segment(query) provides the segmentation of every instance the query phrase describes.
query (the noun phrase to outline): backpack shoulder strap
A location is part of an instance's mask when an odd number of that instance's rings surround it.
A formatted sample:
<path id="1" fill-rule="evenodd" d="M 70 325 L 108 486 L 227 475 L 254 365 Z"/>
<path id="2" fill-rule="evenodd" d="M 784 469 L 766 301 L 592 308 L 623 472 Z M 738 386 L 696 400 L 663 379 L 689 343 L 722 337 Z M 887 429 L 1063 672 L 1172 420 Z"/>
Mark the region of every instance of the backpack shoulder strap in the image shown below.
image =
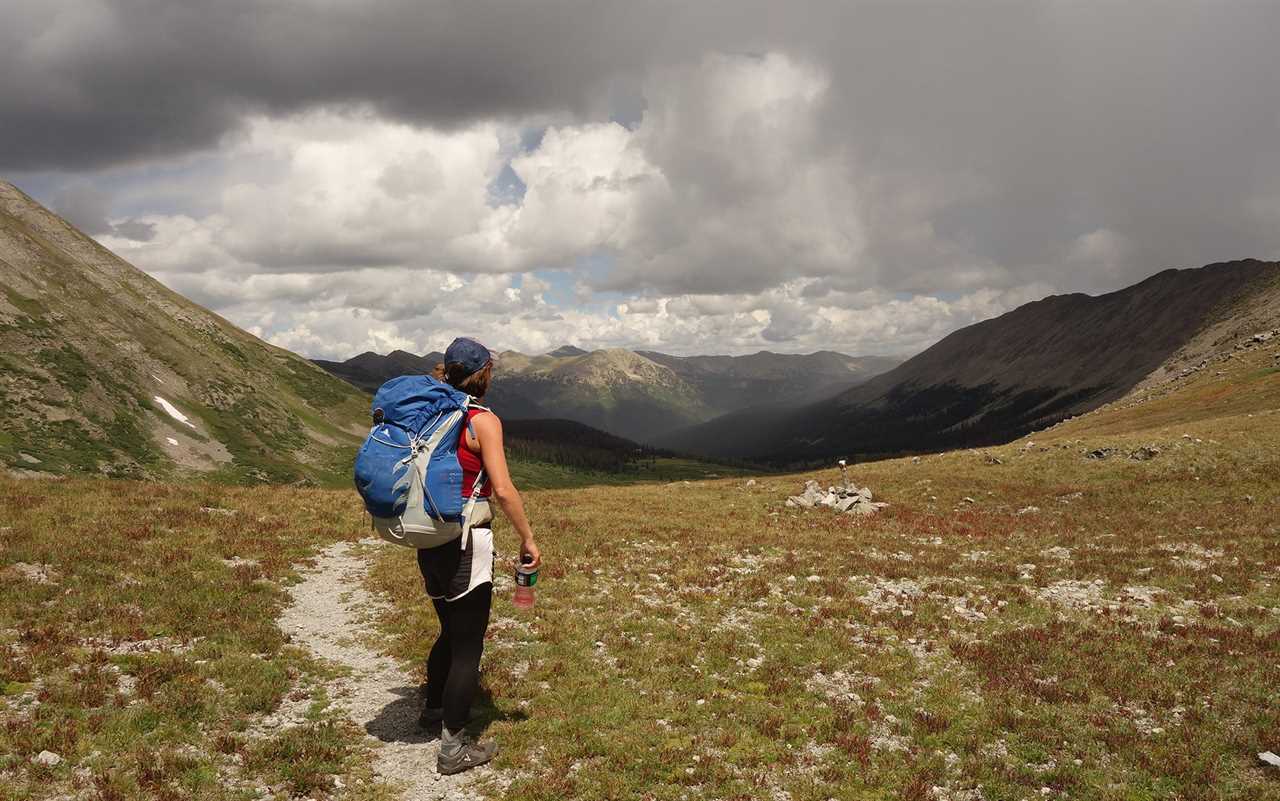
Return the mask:
<path id="1" fill-rule="evenodd" d="M 485 412 L 492 413 L 492 409 L 478 403 L 474 397 L 468 396 L 468 399 L 464 405 L 464 409 L 466 414 L 466 427 L 469 433 L 478 440 L 472 421 L 472 412 Z"/>

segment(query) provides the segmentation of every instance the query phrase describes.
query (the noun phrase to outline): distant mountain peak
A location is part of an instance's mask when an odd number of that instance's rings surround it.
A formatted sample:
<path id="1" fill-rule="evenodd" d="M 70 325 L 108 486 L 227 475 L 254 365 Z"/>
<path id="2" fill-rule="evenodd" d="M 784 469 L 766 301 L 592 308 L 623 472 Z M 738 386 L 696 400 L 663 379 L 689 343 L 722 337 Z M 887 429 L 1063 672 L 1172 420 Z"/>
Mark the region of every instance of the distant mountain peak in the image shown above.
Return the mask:
<path id="1" fill-rule="evenodd" d="M 1045 297 L 958 330 L 896 368 L 830 398 L 796 406 L 747 409 L 655 440 L 660 446 L 675 443 L 693 454 L 792 463 L 800 453 L 813 460 L 852 454 L 878 455 L 915 451 L 938 451 L 1004 441 L 1121 399 L 1134 390 L 1160 386 L 1225 357 L 1246 336 L 1280 326 L 1280 263 L 1245 260 L 1190 269 L 1162 271 L 1124 289 L 1096 296 L 1077 293 Z"/>
<path id="2" fill-rule="evenodd" d="M 546 354 L 529 356 L 512 350 L 499 353 L 493 384 L 485 400 L 506 419 L 562 417 L 643 442 L 664 431 L 703 421 L 752 403 L 800 401 L 833 395 L 898 364 L 898 360 L 846 357 L 830 358 L 768 353 L 764 355 L 673 357 L 654 352 L 612 348 L 589 351 L 568 344 Z M 364 362 L 319 362 L 325 369 L 372 393 L 387 379 L 406 372 L 408 366 L 389 355 Z"/>

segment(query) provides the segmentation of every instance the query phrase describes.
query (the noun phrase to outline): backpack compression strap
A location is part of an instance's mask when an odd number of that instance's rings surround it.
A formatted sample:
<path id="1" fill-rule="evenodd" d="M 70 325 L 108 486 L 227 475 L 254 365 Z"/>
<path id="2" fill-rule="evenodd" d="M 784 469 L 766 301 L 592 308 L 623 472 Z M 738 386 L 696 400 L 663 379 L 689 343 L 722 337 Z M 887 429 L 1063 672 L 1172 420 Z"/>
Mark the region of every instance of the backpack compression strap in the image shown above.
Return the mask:
<path id="1" fill-rule="evenodd" d="M 461 540 L 461 549 L 465 550 L 469 541 L 469 536 L 472 525 L 471 519 L 479 496 L 477 494 L 484 481 L 485 475 L 483 468 L 478 473 L 475 481 L 473 484 L 470 495 L 462 513 L 462 524 L 463 530 Z"/>

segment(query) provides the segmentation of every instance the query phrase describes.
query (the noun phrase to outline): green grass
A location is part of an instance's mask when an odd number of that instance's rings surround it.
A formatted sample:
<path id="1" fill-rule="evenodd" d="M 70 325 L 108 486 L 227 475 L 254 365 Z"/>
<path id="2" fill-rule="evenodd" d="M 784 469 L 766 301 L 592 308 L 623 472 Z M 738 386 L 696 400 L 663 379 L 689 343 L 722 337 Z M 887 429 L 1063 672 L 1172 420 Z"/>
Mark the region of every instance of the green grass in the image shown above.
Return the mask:
<path id="1" fill-rule="evenodd" d="M 30 369 L 15 358 L 6 354 L 0 353 L 0 366 L 6 374 L 15 377 L 20 377 L 29 381 L 40 381 L 44 378 L 41 374 Z"/>
<path id="2" fill-rule="evenodd" d="M 623 486 L 642 483 L 669 482 L 731 476 L 758 475 L 755 471 L 692 459 L 677 457 L 658 457 L 631 464 L 626 470 L 614 472 L 596 471 L 533 460 L 512 457 L 509 463 L 512 478 L 518 487 L 532 489 L 560 489 L 595 486 Z"/>
<path id="3" fill-rule="evenodd" d="M 215 486 L 70 479 L 56 482 L 0 480 L 0 570 L 5 576 L 0 602 L 0 772 L 4 799 L 44 798 L 62 791 L 116 799 L 232 799 L 252 797 L 254 785 L 277 786 L 293 796 L 325 796 L 333 773 L 353 777 L 346 797 L 377 798 L 385 791 L 370 781 L 361 733 L 323 713 L 301 727 L 268 736 L 250 736 L 246 730 L 287 695 L 320 696 L 327 670 L 290 645 L 275 624 L 293 567 L 319 544 L 362 531 L 357 506 L 334 495 L 277 488 L 240 489 Z M 48 584 L 22 579 L 8 567 L 15 562 L 48 566 Z M 67 760 L 53 769 L 32 765 L 31 758 L 47 748 Z M 142 641 L 154 642 L 153 651 L 120 647 Z"/>
<path id="4" fill-rule="evenodd" d="M 49 370 L 56 380 L 72 393 L 82 392 L 89 387 L 92 377 L 92 370 L 79 351 L 69 345 L 64 344 L 59 348 L 48 348 L 40 351 L 36 356 L 36 362 Z"/>
<path id="5" fill-rule="evenodd" d="M 4 287 L 3 290 L 9 303 L 20 311 L 29 316 L 40 317 L 46 312 L 45 306 L 36 299 L 27 297 L 8 287 Z"/>
<path id="6" fill-rule="evenodd" d="M 853 477 L 892 505 L 870 519 L 783 506 L 808 477 L 835 484 L 839 472 L 687 480 L 527 491 L 526 498 L 546 561 L 532 613 L 514 609 L 506 564 L 516 545 L 508 527 L 499 524 L 500 574 L 483 669 L 492 704 L 482 711 L 510 784 L 492 791 L 510 799 L 1030 799 L 1280 799 L 1280 783 L 1253 756 L 1280 744 L 1280 551 L 1280 381 L 1264 373 L 1259 353 L 1138 406 L 1113 408 L 999 448 L 856 465 Z M 378 798 L 360 735 L 324 711 L 325 668 L 287 644 L 274 622 L 296 563 L 325 543 L 367 532 L 352 491 L 74 480 L 39 482 L 0 480 L 0 569 L 17 562 L 49 566 L 51 585 L 4 573 L 0 603 L 0 765 L 6 799 L 44 798 L 71 792 L 106 798 L 237 798 L 259 783 L 299 796 Z M 409 551 L 388 546 L 374 550 L 369 586 L 396 609 L 381 620 L 385 650 L 418 669 L 437 627 Z M 317 703 L 307 725 L 267 737 L 251 736 L 255 721 L 294 694 Z M 153 653 L 122 653 L 118 645 L 158 637 L 172 644 Z M 30 763 L 46 747 L 68 760 L 50 771 Z M 1124 454 L 1152 443 L 1158 457 L 1136 462 Z M 1086 451 L 1114 447 L 1117 456 L 1091 461 Z M 330 775 L 345 776 L 346 795 L 334 792 Z"/>
<path id="7" fill-rule="evenodd" d="M 721 481 L 532 493 L 529 507 L 547 562 L 532 616 L 510 606 L 510 580 L 501 579 L 484 671 L 497 705 L 490 730 L 504 746 L 498 763 L 516 777 L 503 798 L 679 798 L 906 799 L 951 798 L 1155 799 L 1280 798 L 1280 785 L 1253 755 L 1280 742 L 1280 553 L 1280 422 L 1274 377 L 1261 385 L 1247 361 L 1222 378 L 1193 384 L 1177 396 L 1095 416 L 1007 447 L 856 466 L 853 475 L 893 505 L 870 520 L 787 508 L 780 503 L 809 477 L 835 484 L 839 472 Z M 400 610 L 384 619 L 393 654 L 416 662 L 431 643 L 435 620 L 422 601 L 412 560 L 392 549 L 381 552 L 372 581 Z M 1163 450 L 1154 461 L 1086 460 L 1084 452 L 1105 445 L 1126 452 L 1152 442 Z M 1215 397 L 1223 414 L 1201 404 Z"/>
<path id="8" fill-rule="evenodd" d="M 294 394 L 317 408 L 327 409 L 351 402 L 353 397 L 358 397 L 361 407 L 360 411 L 367 413 L 368 399 L 363 393 L 340 380 L 336 380 L 322 369 L 300 359 L 290 358 L 278 360 L 283 380 L 290 386 Z"/>

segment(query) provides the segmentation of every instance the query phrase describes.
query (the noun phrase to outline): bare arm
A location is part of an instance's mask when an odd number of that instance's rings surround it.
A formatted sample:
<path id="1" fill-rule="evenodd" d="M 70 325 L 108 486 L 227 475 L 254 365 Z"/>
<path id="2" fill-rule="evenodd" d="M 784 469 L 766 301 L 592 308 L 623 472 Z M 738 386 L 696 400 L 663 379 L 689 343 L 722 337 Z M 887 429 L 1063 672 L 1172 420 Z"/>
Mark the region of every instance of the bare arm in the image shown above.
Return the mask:
<path id="1" fill-rule="evenodd" d="M 512 482 L 505 456 L 502 427 L 499 418 L 493 414 L 481 414 L 472 419 L 472 425 L 480 450 L 481 459 L 492 489 L 493 497 L 520 537 L 522 552 L 533 556 L 533 567 L 540 566 L 540 553 L 527 517 L 520 494 Z"/>

